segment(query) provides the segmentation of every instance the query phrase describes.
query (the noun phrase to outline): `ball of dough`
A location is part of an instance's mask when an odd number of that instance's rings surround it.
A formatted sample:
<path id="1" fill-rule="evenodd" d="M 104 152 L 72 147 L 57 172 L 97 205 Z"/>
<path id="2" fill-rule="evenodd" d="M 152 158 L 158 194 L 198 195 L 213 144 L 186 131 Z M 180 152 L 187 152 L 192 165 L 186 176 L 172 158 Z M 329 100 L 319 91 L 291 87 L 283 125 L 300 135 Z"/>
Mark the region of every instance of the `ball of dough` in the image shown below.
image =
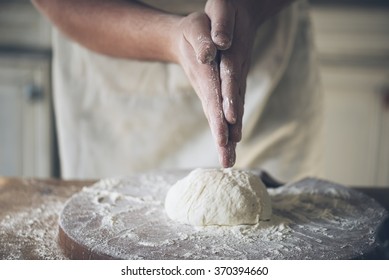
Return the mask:
<path id="1" fill-rule="evenodd" d="M 271 216 L 271 200 L 265 187 L 259 177 L 249 172 L 229 168 L 227 169 L 195 169 L 191 173 L 171 187 L 167 194 L 165 202 L 165 208 L 167 215 L 172 219 L 184 223 L 198 226 L 217 225 L 229 225 L 255 224 L 262 220 L 268 220 Z"/>

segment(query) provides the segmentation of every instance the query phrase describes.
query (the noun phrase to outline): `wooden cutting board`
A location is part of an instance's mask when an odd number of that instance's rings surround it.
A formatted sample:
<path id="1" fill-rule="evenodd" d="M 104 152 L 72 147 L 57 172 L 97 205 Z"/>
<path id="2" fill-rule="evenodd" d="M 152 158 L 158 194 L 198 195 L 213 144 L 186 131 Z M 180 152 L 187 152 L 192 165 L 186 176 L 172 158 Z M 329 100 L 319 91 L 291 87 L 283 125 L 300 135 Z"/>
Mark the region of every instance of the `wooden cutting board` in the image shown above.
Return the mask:
<path id="1" fill-rule="evenodd" d="M 227 226 L 195 227 L 174 222 L 167 217 L 164 210 L 164 199 L 169 188 L 179 179 L 187 175 L 189 171 L 158 171 L 128 177 L 102 180 L 76 194 L 66 204 L 59 218 L 59 243 L 65 254 L 72 259 L 347 259 L 360 258 L 377 248 L 375 233 L 380 224 L 389 213 L 372 199 L 356 191 L 330 182 L 310 178 L 275 189 L 268 190 L 272 200 L 273 215 L 270 221 L 261 222 L 253 226 Z"/>

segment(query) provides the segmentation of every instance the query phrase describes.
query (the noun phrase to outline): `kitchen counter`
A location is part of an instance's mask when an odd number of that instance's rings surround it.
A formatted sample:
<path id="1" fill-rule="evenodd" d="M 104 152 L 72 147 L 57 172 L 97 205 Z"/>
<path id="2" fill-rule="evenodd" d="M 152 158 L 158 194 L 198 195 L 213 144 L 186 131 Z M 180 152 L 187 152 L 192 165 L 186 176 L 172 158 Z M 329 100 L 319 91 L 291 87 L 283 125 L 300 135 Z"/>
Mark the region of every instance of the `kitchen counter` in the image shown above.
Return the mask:
<path id="1" fill-rule="evenodd" d="M 66 201 L 75 193 L 79 191 L 85 186 L 93 184 L 97 180 L 70 180 L 19 178 L 0 177 L 0 259 L 66 259 L 57 243 L 58 225 L 57 226 L 58 217 Z M 376 200 L 389 210 L 389 188 L 375 187 L 355 187 L 356 190 L 363 192 Z"/>

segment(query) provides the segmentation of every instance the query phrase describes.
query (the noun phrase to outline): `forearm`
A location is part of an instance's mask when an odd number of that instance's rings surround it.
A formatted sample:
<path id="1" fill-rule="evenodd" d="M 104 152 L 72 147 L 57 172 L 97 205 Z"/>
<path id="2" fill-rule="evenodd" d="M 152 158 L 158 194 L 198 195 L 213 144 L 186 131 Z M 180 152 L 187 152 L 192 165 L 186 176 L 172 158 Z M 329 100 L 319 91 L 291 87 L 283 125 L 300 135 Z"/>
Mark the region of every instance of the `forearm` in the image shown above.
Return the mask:
<path id="1" fill-rule="evenodd" d="M 172 36 L 175 34 L 175 29 L 181 18 L 149 7 L 135 1 L 115 0 L 108 1 L 104 0 L 32 0 L 35 6 L 44 14 L 65 34 L 82 45 L 94 51 L 108 55 L 118 57 L 145 60 L 156 60 L 161 61 L 176 62 L 175 55 L 172 53 L 174 40 Z"/>

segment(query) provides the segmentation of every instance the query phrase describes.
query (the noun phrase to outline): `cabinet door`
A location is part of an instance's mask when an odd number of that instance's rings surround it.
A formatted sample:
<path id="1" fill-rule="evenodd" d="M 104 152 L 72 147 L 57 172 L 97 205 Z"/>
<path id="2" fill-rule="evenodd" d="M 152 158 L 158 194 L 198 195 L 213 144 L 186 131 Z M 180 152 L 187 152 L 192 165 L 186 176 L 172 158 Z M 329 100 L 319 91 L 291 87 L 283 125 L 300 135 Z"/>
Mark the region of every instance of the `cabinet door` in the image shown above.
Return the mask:
<path id="1" fill-rule="evenodd" d="M 324 177 L 348 185 L 372 185 L 389 186 L 389 104 L 389 86 L 389 9 L 371 8 L 356 6 L 341 7 L 329 5 L 312 9 L 312 16 L 325 100 L 325 128 L 324 141 L 325 145 L 324 162 Z"/>
<path id="2" fill-rule="evenodd" d="M 0 66 L 0 175 L 9 175 L 14 176 L 22 174 L 22 153 L 21 151 L 23 146 L 22 139 L 23 116 L 22 113 L 25 102 L 19 88 L 11 83 L 7 82 L 4 78 L 7 70 Z"/>
<path id="3" fill-rule="evenodd" d="M 389 185 L 389 156 L 388 143 L 389 136 L 388 109 L 384 101 L 384 90 L 387 85 L 389 74 L 389 66 L 354 67 L 326 66 L 321 68 L 323 82 L 325 94 L 325 141 L 326 145 L 325 156 L 325 169 L 327 178 L 344 184 L 357 185 Z"/>
<path id="4" fill-rule="evenodd" d="M 50 75 L 49 58 L 39 57 L 0 57 L 0 175 L 13 176 L 30 176 L 47 177 L 51 175 L 52 149 L 52 120 L 49 79 Z"/>

